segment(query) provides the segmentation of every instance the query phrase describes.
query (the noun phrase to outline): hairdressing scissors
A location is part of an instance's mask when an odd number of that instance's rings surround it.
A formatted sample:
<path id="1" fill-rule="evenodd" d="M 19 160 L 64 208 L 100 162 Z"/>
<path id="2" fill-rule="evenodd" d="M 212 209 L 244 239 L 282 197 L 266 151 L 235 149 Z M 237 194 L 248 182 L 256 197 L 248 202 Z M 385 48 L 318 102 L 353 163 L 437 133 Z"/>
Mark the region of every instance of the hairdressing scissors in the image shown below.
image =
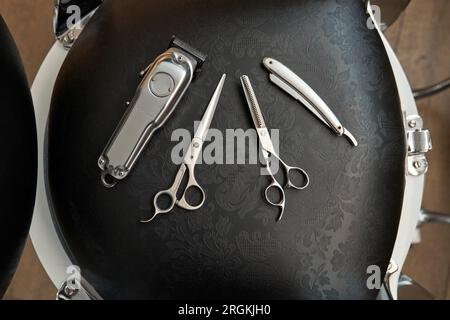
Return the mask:
<path id="1" fill-rule="evenodd" d="M 309 185 L 309 177 L 306 171 L 300 168 L 288 166 L 279 156 L 276 151 L 272 141 L 262 113 L 254 91 L 251 84 L 250 79 L 246 76 L 242 76 L 241 81 L 245 95 L 257 133 L 263 150 L 262 151 L 263 156 L 266 163 L 266 168 L 272 179 L 272 183 L 265 189 L 265 197 L 268 203 L 281 209 L 281 213 L 278 219 L 279 222 L 282 219 L 286 203 L 286 199 L 284 189 L 276 179 L 273 171 L 271 167 L 270 155 L 274 157 L 281 163 L 283 168 L 284 168 L 287 180 L 286 188 L 293 188 L 299 190 L 305 190 Z M 273 189 L 279 191 L 281 197 L 279 202 L 273 201 L 272 200 L 269 193 Z M 299 174 L 303 179 L 303 185 L 296 184 L 293 180 L 293 174 Z"/>
<path id="2" fill-rule="evenodd" d="M 199 209 L 203 206 L 206 199 L 206 194 L 202 187 L 197 182 L 194 174 L 197 161 L 201 153 L 203 144 L 206 139 L 210 126 L 216 110 L 225 81 L 226 76 L 224 73 L 215 91 L 200 123 L 193 139 L 177 174 L 173 185 L 167 190 L 159 192 L 154 199 L 154 206 L 155 210 L 154 214 L 149 220 L 141 221 L 143 223 L 147 223 L 153 221 L 158 215 L 168 213 L 173 210 L 176 205 L 188 211 L 194 211 Z M 187 192 L 192 189 L 196 189 L 200 192 L 201 198 L 199 204 L 190 204 L 186 198 Z M 187 185 L 180 199 L 177 195 L 186 172 L 189 174 Z M 169 198 L 170 202 L 166 208 L 161 208 L 157 202 L 164 196 Z"/>

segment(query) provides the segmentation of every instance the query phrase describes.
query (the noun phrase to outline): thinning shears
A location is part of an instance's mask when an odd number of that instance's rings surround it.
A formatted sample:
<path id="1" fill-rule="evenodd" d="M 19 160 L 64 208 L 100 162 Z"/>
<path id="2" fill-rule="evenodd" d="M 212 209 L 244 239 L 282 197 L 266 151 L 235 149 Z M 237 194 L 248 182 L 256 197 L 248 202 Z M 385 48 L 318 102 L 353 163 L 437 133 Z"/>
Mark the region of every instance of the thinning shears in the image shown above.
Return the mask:
<path id="1" fill-rule="evenodd" d="M 276 179 L 275 174 L 271 168 L 271 161 L 270 156 L 275 157 L 281 163 L 283 168 L 284 168 L 287 180 L 286 188 L 291 188 L 299 190 L 305 190 L 309 185 L 309 177 L 306 171 L 300 168 L 287 165 L 280 157 L 276 151 L 268 129 L 254 91 L 249 78 L 246 76 L 241 76 L 241 82 L 251 114 L 262 148 L 262 153 L 266 164 L 266 168 L 273 182 L 265 189 L 265 197 L 268 203 L 272 205 L 280 208 L 281 212 L 279 216 L 278 221 L 282 219 L 285 210 L 286 200 L 284 189 Z M 275 201 L 271 199 L 270 192 L 271 190 L 278 191 L 281 197 L 279 201 Z M 293 181 L 294 177 L 294 174 L 299 175 L 302 179 L 303 184 L 298 184 Z"/>

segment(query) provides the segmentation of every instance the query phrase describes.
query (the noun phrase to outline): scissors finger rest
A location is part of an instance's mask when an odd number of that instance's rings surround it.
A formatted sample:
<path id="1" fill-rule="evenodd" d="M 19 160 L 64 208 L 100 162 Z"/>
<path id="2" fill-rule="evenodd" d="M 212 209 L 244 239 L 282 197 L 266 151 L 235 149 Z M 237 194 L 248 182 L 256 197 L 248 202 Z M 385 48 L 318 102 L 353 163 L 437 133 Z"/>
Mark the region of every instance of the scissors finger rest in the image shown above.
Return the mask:
<path id="1" fill-rule="evenodd" d="M 266 188 L 265 193 L 265 197 L 267 202 L 271 205 L 280 208 L 280 214 L 277 220 L 278 222 L 282 219 L 284 212 L 286 199 L 284 190 L 280 184 L 273 178 L 273 182 Z M 276 199 L 272 198 L 274 197 L 278 197 Z"/>
<path id="2" fill-rule="evenodd" d="M 287 188 L 292 188 L 298 190 L 303 190 L 307 188 L 309 186 L 310 182 L 309 176 L 306 171 L 300 168 L 286 166 L 287 184 Z"/>

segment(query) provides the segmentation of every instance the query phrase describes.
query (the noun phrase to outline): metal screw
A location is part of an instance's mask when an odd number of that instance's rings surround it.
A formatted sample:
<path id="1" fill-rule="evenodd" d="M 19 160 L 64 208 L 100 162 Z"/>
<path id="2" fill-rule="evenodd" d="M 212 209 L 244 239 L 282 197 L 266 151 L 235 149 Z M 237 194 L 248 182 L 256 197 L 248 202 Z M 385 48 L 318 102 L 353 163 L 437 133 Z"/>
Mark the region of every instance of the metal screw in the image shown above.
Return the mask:
<path id="1" fill-rule="evenodd" d="M 67 285 L 64 289 L 64 293 L 69 297 L 73 297 L 78 291 L 78 290 Z"/>
<path id="2" fill-rule="evenodd" d="M 199 148 L 199 146 L 200 146 L 198 142 L 194 143 L 193 147 L 194 145 L 194 148 Z"/>
<path id="3" fill-rule="evenodd" d="M 75 30 L 70 30 L 66 35 L 64 38 L 64 42 L 67 44 L 72 44 L 76 39 L 76 35 L 74 31 Z"/>
<path id="4" fill-rule="evenodd" d="M 70 30 L 72 31 L 69 31 L 68 35 L 70 40 L 72 41 L 75 40 L 76 36 L 74 30 Z"/>
<path id="5" fill-rule="evenodd" d="M 104 165 L 106 161 L 104 159 L 100 159 L 99 162 L 99 164 L 103 166 Z"/>
<path id="6" fill-rule="evenodd" d="M 422 163 L 419 161 L 414 161 L 413 164 L 414 168 L 417 169 L 417 170 L 422 168 Z"/>
<path id="7" fill-rule="evenodd" d="M 417 124 L 418 123 L 414 120 L 411 120 L 409 123 L 409 127 L 412 128 L 416 128 Z"/>
<path id="8" fill-rule="evenodd" d="M 120 177 L 124 177 L 125 175 L 125 171 L 123 169 L 119 169 L 121 170 L 118 170 L 118 174 Z"/>

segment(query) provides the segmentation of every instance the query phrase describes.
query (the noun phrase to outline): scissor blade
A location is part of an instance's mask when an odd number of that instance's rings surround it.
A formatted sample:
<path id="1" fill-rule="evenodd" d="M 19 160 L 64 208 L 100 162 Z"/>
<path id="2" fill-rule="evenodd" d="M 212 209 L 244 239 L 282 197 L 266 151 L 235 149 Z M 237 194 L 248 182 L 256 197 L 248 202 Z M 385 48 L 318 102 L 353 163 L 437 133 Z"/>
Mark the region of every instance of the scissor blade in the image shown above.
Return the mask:
<path id="1" fill-rule="evenodd" d="M 245 75 L 241 77 L 241 81 L 242 85 L 245 95 L 256 129 L 267 128 L 261 110 L 251 83 L 249 77 Z"/>
<path id="2" fill-rule="evenodd" d="M 249 78 L 245 75 L 241 77 L 241 80 L 243 88 L 250 111 L 261 145 L 264 150 L 270 154 L 275 154 L 276 150 L 275 149 L 268 130 L 265 123 L 263 115 L 258 102 L 254 91 Z M 268 159 L 268 156 L 265 158 Z"/>
<path id="3" fill-rule="evenodd" d="M 200 140 L 205 141 L 213 118 L 223 89 L 226 78 L 226 74 L 223 75 L 212 97 L 201 121 L 195 134 L 195 138 L 202 139 Z"/>

